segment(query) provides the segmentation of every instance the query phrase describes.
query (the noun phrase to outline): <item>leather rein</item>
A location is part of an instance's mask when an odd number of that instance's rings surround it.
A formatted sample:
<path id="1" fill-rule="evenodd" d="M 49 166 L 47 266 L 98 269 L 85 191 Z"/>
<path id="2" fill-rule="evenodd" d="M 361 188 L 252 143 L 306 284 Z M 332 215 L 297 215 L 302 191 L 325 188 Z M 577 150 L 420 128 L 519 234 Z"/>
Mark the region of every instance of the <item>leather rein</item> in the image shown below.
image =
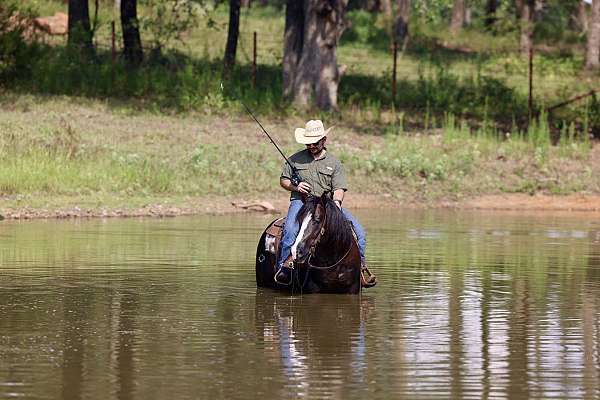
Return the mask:
<path id="1" fill-rule="evenodd" d="M 347 257 L 350 252 L 352 248 L 352 240 L 348 249 L 345 253 L 338 261 L 331 265 L 327 266 L 316 266 L 311 263 L 311 259 L 315 254 L 317 245 L 318 245 L 325 233 L 325 228 L 327 220 L 327 213 L 325 213 L 325 217 L 321 226 L 319 235 L 315 241 L 312 244 L 310 248 L 309 255 L 307 262 L 309 270 L 310 269 L 325 270 L 330 269 L 336 266 L 340 263 Z"/>

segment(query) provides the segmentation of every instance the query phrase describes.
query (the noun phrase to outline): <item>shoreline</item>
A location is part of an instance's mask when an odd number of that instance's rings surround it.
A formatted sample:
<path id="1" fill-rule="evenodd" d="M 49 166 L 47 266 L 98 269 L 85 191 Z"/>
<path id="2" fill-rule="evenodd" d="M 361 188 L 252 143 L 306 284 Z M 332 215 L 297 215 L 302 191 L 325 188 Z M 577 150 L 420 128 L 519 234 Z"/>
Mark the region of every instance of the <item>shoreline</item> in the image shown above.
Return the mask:
<path id="1" fill-rule="evenodd" d="M 74 219 L 152 217 L 158 218 L 197 215 L 223 215 L 245 213 L 263 213 L 277 215 L 285 214 L 289 199 L 283 194 L 248 200 L 225 196 L 199 197 L 176 201 L 166 198 L 160 201 L 129 206 L 77 205 L 73 203 L 55 206 L 27 206 L 15 205 L 13 201 L 0 198 L 0 220 Z M 367 209 L 371 210 L 404 209 L 434 210 L 439 209 L 490 211 L 534 212 L 581 214 L 586 213 L 600 214 L 600 194 L 545 195 L 507 194 L 484 195 L 460 200 L 439 200 L 426 202 L 413 199 L 407 201 L 394 198 L 390 195 L 372 195 L 353 193 L 347 195 L 344 206 L 351 210 Z"/>

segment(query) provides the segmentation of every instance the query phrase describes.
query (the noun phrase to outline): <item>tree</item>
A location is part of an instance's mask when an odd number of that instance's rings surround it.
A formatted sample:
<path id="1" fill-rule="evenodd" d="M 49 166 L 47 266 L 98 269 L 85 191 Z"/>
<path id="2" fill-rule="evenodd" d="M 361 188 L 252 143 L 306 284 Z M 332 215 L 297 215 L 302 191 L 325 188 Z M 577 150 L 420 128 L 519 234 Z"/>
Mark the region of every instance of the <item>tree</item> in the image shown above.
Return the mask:
<path id="1" fill-rule="evenodd" d="M 487 0 L 486 2 L 485 13 L 485 17 L 484 21 L 485 25 L 488 29 L 492 27 L 495 23 L 497 18 L 496 16 L 496 12 L 498 7 L 498 0 Z"/>
<path id="2" fill-rule="evenodd" d="M 397 11 L 396 18 L 394 26 L 394 33 L 395 39 L 397 43 L 402 43 L 404 48 L 405 41 L 408 36 L 408 32 L 410 13 L 410 0 L 397 0 Z"/>
<path id="3" fill-rule="evenodd" d="M 452 10 L 452 17 L 450 27 L 450 31 L 454 34 L 459 33 L 463 26 L 465 22 L 466 12 L 465 4 L 465 0 L 454 0 Z"/>
<path id="4" fill-rule="evenodd" d="M 68 44 L 70 47 L 79 49 L 91 53 L 95 52 L 92 40 L 92 30 L 91 32 L 89 13 L 88 0 L 69 0 L 68 7 Z"/>
<path id="5" fill-rule="evenodd" d="M 393 35 L 393 26 L 392 28 L 393 20 L 393 13 L 391 0 L 381 0 L 380 5 L 381 12 L 384 14 L 385 26 L 385 28 L 389 36 L 392 37 Z"/>
<path id="6" fill-rule="evenodd" d="M 600 65 L 600 0 L 593 0 L 592 7 L 592 15 L 587 42 L 586 57 L 586 63 L 585 65 L 586 69 L 597 69 Z"/>
<path id="7" fill-rule="evenodd" d="M 294 101 L 298 106 L 305 107 L 311 104 L 313 96 L 317 107 L 323 110 L 337 109 L 337 92 L 341 76 L 345 68 L 338 67 L 336 52 L 339 39 L 346 26 L 345 18 L 345 12 L 348 0 L 304 0 L 303 5 L 304 25 L 301 32 L 302 38 L 302 51 L 294 72 L 294 84 L 293 89 Z"/>
<path id="8" fill-rule="evenodd" d="M 193 27 L 197 25 L 197 11 L 203 8 L 204 4 L 204 0 L 143 0 L 144 8 L 144 16 L 139 18 L 139 27 L 140 31 L 145 33 L 145 41 L 146 47 L 150 47 L 149 59 L 154 59 L 161 56 L 163 49 L 167 48 L 175 40 L 185 45 L 186 33 Z"/>
<path id="9" fill-rule="evenodd" d="M 137 16 L 137 0 L 121 0 L 120 8 L 121 14 L 121 21 L 123 36 L 123 43 L 124 47 L 123 52 L 125 60 L 131 65 L 138 66 L 143 60 L 143 52 L 139 29 L 139 22 Z"/>
<path id="10" fill-rule="evenodd" d="M 231 72 L 235 63 L 237 45 L 239 34 L 239 25 L 241 1 L 239 0 L 230 0 L 229 20 L 227 41 L 225 50 L 223 70 L 225 76 L 228 76 Z"/>
<path id="11" fill-rule="evenodd" d="M 380 11 L 381 9 L 381 0 L 367 0 L 365 6 L 367 11 L 373 12 L 376 11 Z"/>
<path id="12" fill-rule="evenodd" d="M 528 57 L 533 45 L 533 31 L 535 7 L 536 0 L 516 0 L 517 9 L 519 16 L 520 38 L 520 52 L 522 57 Z"/>
<path id="13" fill-rule="evenodd" d="M 585 33 L 588 31 L 589 24 L 587 12 L 586 7 L 586 3 L 584 0 L 580 0 L 578 4 L 578 13 L 577 18 L 581 31 Z"/>
<path id="14" fill-rule="evenodd" d="M 283 95 L 288 99 L 292 97 L 296 70 L 302 53 L 303 43 L 304 15 L 304 6 L 302 1 L 294 0 L 287 0 L 286 11 L 284 37 L 284 52 L 282 64 L 283 70 Z"/>

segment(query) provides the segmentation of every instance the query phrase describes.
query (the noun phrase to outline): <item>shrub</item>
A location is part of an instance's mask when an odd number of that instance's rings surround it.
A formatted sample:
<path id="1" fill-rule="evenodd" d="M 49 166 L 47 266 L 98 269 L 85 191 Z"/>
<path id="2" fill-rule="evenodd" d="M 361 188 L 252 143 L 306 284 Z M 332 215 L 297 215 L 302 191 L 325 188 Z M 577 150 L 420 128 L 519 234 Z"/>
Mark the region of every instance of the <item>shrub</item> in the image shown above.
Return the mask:
<path id="1" fill-rule="evenodd" d="M 31 24 L 33 13 L 28 9 L 23 9 L 19 10 L 17 7 L 18 2 L 14 0 L 0 0 L 0 76 L 19 72 L 25 69 L 31 56 L 29 53 L 30 48 L 24 40 L 26 34 L 32 35 Z"/>

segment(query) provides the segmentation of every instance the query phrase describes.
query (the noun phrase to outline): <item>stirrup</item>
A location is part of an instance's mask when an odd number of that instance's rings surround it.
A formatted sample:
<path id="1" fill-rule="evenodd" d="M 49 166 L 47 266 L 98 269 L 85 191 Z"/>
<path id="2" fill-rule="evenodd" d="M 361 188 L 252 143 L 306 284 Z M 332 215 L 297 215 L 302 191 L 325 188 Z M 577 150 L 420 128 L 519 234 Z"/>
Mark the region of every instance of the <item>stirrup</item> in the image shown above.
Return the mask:
<path id="1" fill-rule="evenodd" d="M 374 287 L 377 283 L 377 277 L 370 271 L 366 265 L 362 265 L 364 266 L 361 266 L 361 273 L 360 277 L 361 279 L 361 286 L 365 288 L 369 288 Z"/>
<path id="2" fill-rule="evenodd" d="M 274 281 L 278 284 L 286 286 L 288 286 L 292 283 L 293 277 L 294 266 L 293 261 L 288 262 L 290 263 L 284 263 L 276 272 L 274 276 Z M 280 276 L 284 268 L 287 268 L 289 271 L 289 281 L 287 282 L 282 282 L 278 280 L 278 276 Z"/>

